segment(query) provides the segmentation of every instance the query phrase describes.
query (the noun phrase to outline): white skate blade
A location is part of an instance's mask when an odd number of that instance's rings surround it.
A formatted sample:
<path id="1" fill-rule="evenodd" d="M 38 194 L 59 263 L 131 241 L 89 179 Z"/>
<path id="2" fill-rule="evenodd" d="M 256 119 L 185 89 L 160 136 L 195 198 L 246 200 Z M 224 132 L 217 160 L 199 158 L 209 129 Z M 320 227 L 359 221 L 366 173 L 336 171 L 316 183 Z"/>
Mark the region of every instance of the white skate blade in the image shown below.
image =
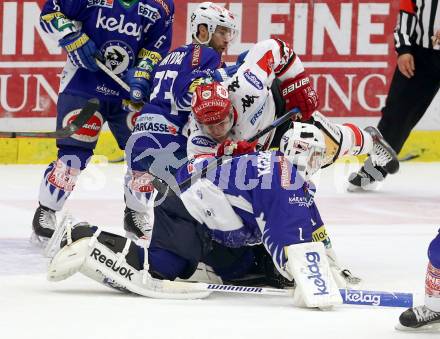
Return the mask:
<path id="1" fill-rule="evenodd" d="M 383 183 L 383 182 L 374 181 L 373 183 L 362 186 L 362 187 L 354 185 L 350 183 L 348 184 L 347 189 L 348 192 L 353 193 L 366 192 L 379 190 L 382 187 Z"/>
<path id="2" fill-rule="evenodd" d="M 428 333 L 440 333 L 440 322 L 436 322 L 438 323 L 429 324 L 416 328 L 408 327 L 401 325 L 403 324 L 398 323 L 395 327 L 396 330 L 409 332 Z"/>

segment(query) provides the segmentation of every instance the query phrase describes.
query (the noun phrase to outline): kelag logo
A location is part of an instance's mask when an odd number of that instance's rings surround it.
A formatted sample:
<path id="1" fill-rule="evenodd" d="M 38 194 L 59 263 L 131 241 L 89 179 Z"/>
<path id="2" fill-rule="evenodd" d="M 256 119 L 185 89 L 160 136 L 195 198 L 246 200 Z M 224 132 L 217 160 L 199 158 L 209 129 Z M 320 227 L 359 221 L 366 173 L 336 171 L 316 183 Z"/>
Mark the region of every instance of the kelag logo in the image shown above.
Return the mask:
<path id="1" fill-rule="evenodd" d="M 381 305 L 381 296 L 377 294 L 369 293 L 359 290 L 342 290 L 342 296 L 345 302 L 345 303 L 349 304 L 368 305 L 377 306 Z"/>
<path id="2" fill-rule="evenodd" d="M 312 274 L 307 276 L 308 279 L 313 279 L 313 282 L 316 287 L 318 292 L 314 293 L 314 295 L 322 295 L 329 294 L 326 284 L 325 280 L 322 277 L 322 275 L 320 271 L 318 263 L 320 262 L 320 257 L 318 253 L 316 252 L 307 252 L 306 255 L 306 259 L 308 263 L 311 263 L 308 266 L 309 272 Z"/>

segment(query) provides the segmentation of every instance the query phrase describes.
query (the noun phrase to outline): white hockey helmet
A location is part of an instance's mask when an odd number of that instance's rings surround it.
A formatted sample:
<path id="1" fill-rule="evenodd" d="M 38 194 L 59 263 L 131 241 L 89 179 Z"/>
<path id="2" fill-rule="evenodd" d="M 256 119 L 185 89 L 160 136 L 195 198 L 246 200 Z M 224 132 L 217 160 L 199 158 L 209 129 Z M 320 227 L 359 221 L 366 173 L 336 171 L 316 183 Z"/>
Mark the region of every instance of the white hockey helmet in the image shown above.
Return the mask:
<path id="1" fill-rule="evenodd" d="M 199 24 L 204 24 L 208 27 L 209 37 L 206 42 L 202 42 L 207 45 L 210 41 L 218 25 L 231 29 L 231 41 L 237 32 L 237 25 L 235 17 L 232 12 L 223 7 L 211 2 L 203 2 L 195 9 L 191 16 L 191 32 L 192 36 L 197 42 L 202 43 L 197 37 L 198 30 Z"/>
<path id="2" fill-rule="evenodd" d="M 296 166 L 298 171 L 303 177 L 304 180 L 309 180 L 314 173 L 322 167 L 324 161 L 326 150 L 325 138 L 323 132 L 315 126 L 311 124 L 299 123 L 295 122 L 292 128 L 286 131 L 282 137 L 280 143 L 280 150 L 290 162 Z"/>

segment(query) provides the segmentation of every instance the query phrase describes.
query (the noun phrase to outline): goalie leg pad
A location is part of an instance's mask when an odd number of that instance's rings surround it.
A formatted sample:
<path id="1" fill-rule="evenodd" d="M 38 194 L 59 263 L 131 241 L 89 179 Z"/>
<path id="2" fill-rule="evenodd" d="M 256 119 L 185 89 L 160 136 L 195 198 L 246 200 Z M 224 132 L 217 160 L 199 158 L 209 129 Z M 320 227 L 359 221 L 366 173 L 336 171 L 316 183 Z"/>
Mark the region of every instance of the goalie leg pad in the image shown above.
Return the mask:
<path id="1" fill-rule="evenodd" d="M 65 279 L 78 271 L 90 278 L 109 287 L 122 291 L 126 291 L 153 298 L 178 299 L 195 299 L 204 298 L 210 295 L 211 291 L 202 291 L 189 288 L 175 288 L 165 280 L 160 280 L 152 278 L 148 271 L 148 265 L 147 260 L 141 260 L 149 257 L 146 249 L 136 245 L 126 238 L 106 232 L 97 232 L 91 237 L 80 237 L 87 234 L 90 227 L 81 226 L 72 230 L 72 244 L 64 246 L 54 257 L 49 267 L 48 280 L 57 281 Z M 142 259 L 140 252 L 145 252 Z"/>
<path id="2" fill-rule="evenodd" d="M 88 250 L 89 238 L 83 238 L 85 239 L 78 240 L 75 244 L 75 246 L 66 246 L 61 249 L 54 257 L 51 261 L 48 268 L 47 277 L 48 280 L 53 282 L 65 280 L 74 274 L 79 271 L 85 261 Z"/>
<path id="3" fill-rule="evenodd" d="M 299 293 L 301 298 L 304 302 L 306 307 L 312 307 L 327 308 L 338 304 L 342 304 L 342 298 L 336 283 L 332 274 L 331 269 L 326 256 L 324 245 L 320 242 L 310 242 L 287 246 L 286 249 L 288 259 L 287 264 L 287 269 L 294 278 L 297 285 L 298 290 L 295 294 Z M 299 299 L 297 295 L 295 299 Z"/>

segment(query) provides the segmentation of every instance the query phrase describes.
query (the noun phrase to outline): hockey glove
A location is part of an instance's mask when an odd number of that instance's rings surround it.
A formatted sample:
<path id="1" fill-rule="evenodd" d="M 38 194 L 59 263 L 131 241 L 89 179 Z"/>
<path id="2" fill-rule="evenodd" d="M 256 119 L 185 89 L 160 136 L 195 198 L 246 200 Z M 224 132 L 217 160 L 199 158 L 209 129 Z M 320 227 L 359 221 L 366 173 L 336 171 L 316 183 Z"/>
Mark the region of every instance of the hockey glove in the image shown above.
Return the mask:
<path id="1" fill-rule="evenodd" d="M 98 71 L 98 67 L 95 61 L 95 57 L 100 54 L 99 53 L 94 42 L 84 33 L 79 31 L 70 34 L 59 40 L 59 45 L 64 48 L 67 52 L 69 58 L 73 65 L 79 68 L 84 68 L 90 71 L 94 72 Z"/>
<path id="2" fill-rule="evenodd" d="M 227 80 L 233 76 L 237 71 L 240 65 L 231 65 L 233 66 L 229 66 L 222 68 L 217 69 L 211 72 L 211 77 L 214 81 L 218 82 L 222 82 Z"/>
<path id="3" fill-rule="evenodd" d="M 151 93 L 151 86 L 152 82 L 151 75 L 156 65 L 162 60 L 162 56 L 157 52 L 152 51 L 142 48 L 138 55 L 138 62 L 136 66 L 129 69 L 127 73 L 124 77 L 124 79 L 130 87 L 130 100 L 134 103 L 139 103 L 145 99 L 148 99 Z"/>
<path id="4" fill-rule="evenodd" d="M 216 156 L 220 156 L 219 157 L 224 155 L 229 156 L 235 156 L 250 153 L 254 151 L 257 144 L 257 140 L 251 143 L 248 142 L 244 140 L 240 141 L 236 141 L 226 140 L 221 144 L 220 144 L 217 150 Z"/>
<path id="5" fill-rule="evenodd" d="M 286 110 L 289 111 L 295 108 L 299 108 L 302 116 L 301 121 L 305 121 L 309 120 L 313 112 L 318 108 L 319 104 L 319 99 L 317 94 L 311 85 L 310 78 L 303 72 L 292 79 L 288 79 L 281 83 L 281 87 L 282 95 L 286 102 Z"/>
<path id="6" fill-rule="evenodd" d="M 236 61 L 236 65 L 240 65 L 244 63 L 246 57 L 249 51 L 248 49 L 247 51 L 243 52 L 238 56 Z"/>
<path id="7" fill-rule="evenodd" d="M 142 102 L 146 98 L 148 98 L 151 92 L 150 77 L 150 70 L 143 67 L 138 66 L 129 69 L 124 77 L 124 79 L 130 87 L 130 100 L 134 103 L 138 103 Z"/>

